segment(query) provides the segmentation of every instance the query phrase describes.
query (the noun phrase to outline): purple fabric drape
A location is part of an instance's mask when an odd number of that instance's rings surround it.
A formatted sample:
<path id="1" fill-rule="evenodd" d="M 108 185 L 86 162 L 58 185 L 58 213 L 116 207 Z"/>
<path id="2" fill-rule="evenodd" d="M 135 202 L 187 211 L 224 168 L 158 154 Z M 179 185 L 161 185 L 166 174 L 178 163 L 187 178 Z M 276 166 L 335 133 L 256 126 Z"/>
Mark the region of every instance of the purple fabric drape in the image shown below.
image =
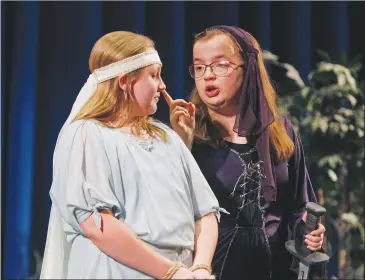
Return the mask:
<path id="1" fill-rule="evenodd" d="M 216 29 L 229 34 L 236 39 L 242 50 L 241 54 L 244 60 L 244 81 L 241 90 L 239 104 L 239 111 L 236 118 L 233 130 L 240 136 L 248 137 L 252 137 L 256 139 L 256 147 L 260 160 L 264 163 L 265 178 L 263 184 L 263 194 L 266 202 L 276 201 L 276 189 L 275 176 L 272 169 L 273 161 L 270 154 L 270 148 L 268 126 L 274 121 L 274 117 L 265 97 L 258 61 L 258 51 L 253 45 L 247 32 L 242 29 L 237 27 L 220 25 L 209 28 L 209 30 Z"/>

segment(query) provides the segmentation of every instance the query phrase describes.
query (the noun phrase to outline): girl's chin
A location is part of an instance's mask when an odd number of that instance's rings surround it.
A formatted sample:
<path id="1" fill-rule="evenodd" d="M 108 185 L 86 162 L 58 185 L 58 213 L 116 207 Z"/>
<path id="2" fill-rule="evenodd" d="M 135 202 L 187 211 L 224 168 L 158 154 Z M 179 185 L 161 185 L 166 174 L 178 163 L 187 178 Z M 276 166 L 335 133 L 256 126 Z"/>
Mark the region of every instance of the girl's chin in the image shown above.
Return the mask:
<path id="1" fill-rule="evenodd" d="M 137 110 L 137 108 L 132 109 L 132 113 L 135 112 L 135 115 L 139 117 L 143 117 L 151 115 L 157 112 L 157 107 L 158 107 L 156 102 L 152 102 L 151 104 L 147 105 L 149 107 L 140 106 Z"/>
<path id="2" fill-rule="evenodd" d="M 157 109 L 157 104 L 153 105 L 148 109 L 148 115 L 151 115 L 156 113 Z"/>
<path id="3" fill-rule="evenodd" d="M 203 100 L 203 101 L 207 106 L 211 105 L 209 106 L 220 106 L 226 103 L 225 100 L 224 100 L 218 96 L 214 97 L 216 98 L 211 98 Z"/>

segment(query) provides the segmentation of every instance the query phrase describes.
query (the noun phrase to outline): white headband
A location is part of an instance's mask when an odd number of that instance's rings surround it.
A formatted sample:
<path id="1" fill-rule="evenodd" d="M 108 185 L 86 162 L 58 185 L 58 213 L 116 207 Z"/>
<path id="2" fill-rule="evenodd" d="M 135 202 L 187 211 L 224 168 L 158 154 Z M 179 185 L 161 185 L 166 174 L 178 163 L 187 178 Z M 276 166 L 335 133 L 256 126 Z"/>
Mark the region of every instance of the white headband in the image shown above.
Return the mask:
<path id="1" fill-rule="evenodd" d="M 114 78 L 123 73 L 128 73 L 135 70 L 154 64 L 162 64 L 158 55 L 157 51 L 153 50 L 153 51 L 144 52 L 134 56 L 126 58 L 122 60 L 100 68 L 93 71 L 93 73 L 89 75 L 89 78 L 80 91 L 74 103 L 71 111 L 67 119 L 62 128 L 57 141 L 58 142 L 65 127 L 69 125 L 96 90 L 97 84 L 110 79 Z"/>
<path id="2" fill-rule="evenodd" d="M 157 51 L 153 50 L 155 51 L 150 51 L 141 53 L 137 55 L 130 57 L 124 59 L 103 67 L 94 70 L 83 87 L 80 91 L 73 106 L 70 114 L 65 124 L 65 125 L 69 124 L 73 120 L 84 105 L 91 97 L 94 93 L 97 87 L 97 84 L 110 79 L 114 78 L 123 73 L 128 73 L 135 70 L 154 64 L 162 64 L 158 55 Z"/>
<path id="3" fill-rule="evenodd" d="M 157 51 L 148 51 L 150 52 L 145 52 L 122 60 L 92 71 L 96 78 L 98 83 L 114 78 L 123 73 L 128 73 L 141 68 L 154 64 L 162 64 L 159 57 Z"/>

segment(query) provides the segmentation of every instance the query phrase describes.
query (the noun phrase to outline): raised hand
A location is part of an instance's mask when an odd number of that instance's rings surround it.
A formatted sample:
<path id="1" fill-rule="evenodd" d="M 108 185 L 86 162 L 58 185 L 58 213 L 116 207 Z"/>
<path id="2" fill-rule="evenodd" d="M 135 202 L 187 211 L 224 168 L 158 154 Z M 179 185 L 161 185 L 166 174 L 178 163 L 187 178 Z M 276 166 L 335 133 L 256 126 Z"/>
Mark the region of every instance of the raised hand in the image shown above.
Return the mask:
<path id="1" fill-rule="evenodd" d="M 189 149 L 191 149 L 194 136 L 195 122 L 195 105 L 182 99 L 178 99 L 174 100 L 164 89 L 161 93 L 162 93 L 169 107 L 170 111 L 170 121 L 171 125 L 174 130 L 182 139 Z"/>

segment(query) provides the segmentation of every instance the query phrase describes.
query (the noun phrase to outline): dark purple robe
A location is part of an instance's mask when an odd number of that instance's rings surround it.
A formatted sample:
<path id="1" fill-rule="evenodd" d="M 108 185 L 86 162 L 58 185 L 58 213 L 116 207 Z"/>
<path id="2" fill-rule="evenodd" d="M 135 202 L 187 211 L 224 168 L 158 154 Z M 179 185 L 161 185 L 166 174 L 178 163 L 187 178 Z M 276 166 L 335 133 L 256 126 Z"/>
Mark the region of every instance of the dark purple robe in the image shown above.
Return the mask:
<path id="1" fill-rule="evenodd" d="M 218 148 L 204 143 L 194 143 L 192 152 L 198 164 L 219 201 L 221 207 L 226 209 L 230 214 L 222 214 L 221 221 L 219 225 L 219 239 L 213 263 L 213 270 L 217 278 L 225 280 L 231 279 L 258 280 L 273 279 L 277 280 L 288 279 L 297 279 L 297 275 L 289 268 L 295 268 L 297 264 L 285 249 L 285 242 L 292 239 L 301 234 L 303 226 L 302 217 L 305 211 L 305 203 L 311 201 L 316 202 L 314 191 L 306 167 L 302 144 L 289 121 L 283 118 L 286 129 L 295 146 L 293 155 L 288 161 L 280 162 L 273 166 L 277 192 L 276 200 L 265 204 L 261 188 L 257 188 L 257 182 L 249 178 L 246 183 L 241 183 L 241 190 L 233 190 L 245 167 L 253 178 L 261 175 L 254 168 L 259 168 L 257 151 L 246 153 L 255 145 L 226 143 Z M 240 198 L 245 196 L 246 201 L 243 209 L 239 210 L 242 205 Z M 239 157 L 237 152 L 245 154 L 245 158 Z M 247 163 L 242 164 L 242 160 Z"/>

